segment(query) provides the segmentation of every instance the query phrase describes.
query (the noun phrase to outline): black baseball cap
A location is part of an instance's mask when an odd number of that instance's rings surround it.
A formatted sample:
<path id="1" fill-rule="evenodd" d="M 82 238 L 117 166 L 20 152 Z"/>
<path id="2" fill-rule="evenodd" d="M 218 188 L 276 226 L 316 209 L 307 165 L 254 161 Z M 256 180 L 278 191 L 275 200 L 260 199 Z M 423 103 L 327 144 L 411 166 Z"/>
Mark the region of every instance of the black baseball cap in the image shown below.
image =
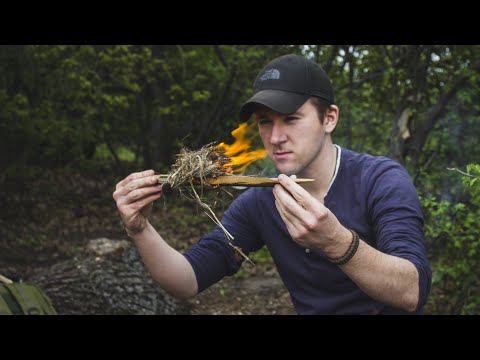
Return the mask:
<path id="1" fill-rule="evenodd" d="M 332 105 L 334 102 L 334 92 L 329 77 L 320 65 L 302 56 L 291 54 L 275 58 L 263 68 L 258 75 L 254 83 L 253 95 L 248 101 L 244 103 L 240 109 L 240 121 L 247 121 L 255 110 L 256 105 L 261 104 L 277 112 L 284 114 L 293 113 L 299 108 L 311 97 L 318 97 L 323 99 Z"/>

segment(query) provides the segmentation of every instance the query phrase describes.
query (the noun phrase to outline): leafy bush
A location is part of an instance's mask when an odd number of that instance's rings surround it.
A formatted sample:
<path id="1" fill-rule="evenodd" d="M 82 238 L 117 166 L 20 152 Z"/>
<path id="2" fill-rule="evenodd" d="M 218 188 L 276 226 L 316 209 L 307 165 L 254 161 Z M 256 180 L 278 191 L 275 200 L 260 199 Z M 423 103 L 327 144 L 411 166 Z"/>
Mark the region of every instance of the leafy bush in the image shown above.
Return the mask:
<path id="1" fill-rule="evenodd" d="M 469 164 L 467 167 L 467 171 L 466 175 L 462 179 L 465 186 L 472 187 L 476 184 L 480 186 L 480 182 L 477 181 L 480 179 L 480 165 L 478 164 Z"/>
<path id="2" fill-rule="evenodd" d="M 478 273 L 480 265 L 480 239 L 478 235 L 480 231 L 478 220 L 480 213 L 480 198 L 478 194 L 472 193 L 469 203 L 454 203 L 448 200 L 439 200 L 432 196 L 421 197 L 425 215 L 425 234 L 433 273 L 432 284 L 432 289 L 426 309 L 427 313 L 440 314 L 474 314 L 480 312 L 480 291 Z"/>

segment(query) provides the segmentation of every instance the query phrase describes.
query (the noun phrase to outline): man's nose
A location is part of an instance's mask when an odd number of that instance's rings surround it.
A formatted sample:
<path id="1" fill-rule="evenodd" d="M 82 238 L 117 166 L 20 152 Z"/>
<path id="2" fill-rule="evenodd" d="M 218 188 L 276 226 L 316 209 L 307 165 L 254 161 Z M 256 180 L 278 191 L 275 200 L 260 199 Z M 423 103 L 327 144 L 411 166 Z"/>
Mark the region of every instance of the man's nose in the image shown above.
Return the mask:
<path id="1" fill-rule="evenodd" d="M 270 138 L 270 143 L 273 145 L 278 145 L 285 142 L 287 139 L 286 133 L 285 131 L 284 124 L 280 122 L 274 122 L 272 126 L 272 130 Z"/>

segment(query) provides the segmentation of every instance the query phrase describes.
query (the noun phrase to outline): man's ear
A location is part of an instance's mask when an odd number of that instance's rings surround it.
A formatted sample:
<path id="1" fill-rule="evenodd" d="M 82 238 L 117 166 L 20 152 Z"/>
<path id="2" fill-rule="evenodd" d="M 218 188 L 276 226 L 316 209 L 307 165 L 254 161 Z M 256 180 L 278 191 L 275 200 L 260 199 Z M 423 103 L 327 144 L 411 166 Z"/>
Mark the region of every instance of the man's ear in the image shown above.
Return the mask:
<path id="1" fill-rule="evenodd" d="M 335 105 L 330 105 L 326 112 L 324 120 L 324 124 L 323 124 L 327 133 L 330 134 L 333 132 L 337 125 L 339 117 L 339 108 Z"/>

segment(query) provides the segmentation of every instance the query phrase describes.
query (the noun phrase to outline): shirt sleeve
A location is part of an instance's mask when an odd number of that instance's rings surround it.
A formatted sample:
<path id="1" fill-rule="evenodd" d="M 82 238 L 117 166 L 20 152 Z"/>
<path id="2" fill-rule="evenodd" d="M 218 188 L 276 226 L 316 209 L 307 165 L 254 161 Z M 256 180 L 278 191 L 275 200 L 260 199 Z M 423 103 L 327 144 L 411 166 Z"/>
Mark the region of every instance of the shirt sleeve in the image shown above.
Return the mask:
<path id="1" fill-rule="evenodd" d="M 382 252 L 409 260 L 417 269 L 419 276 L 419 300 L 417 310 L 425 304 L 431 287 L 431 271 L 426 252 L 423 228 L 424 220 L 417 192 L 406 170 L 400 165 L 392 161 L 388 161 L 375 169 L 369 185 L 368 207 L 374 230 L 378 249 Z"/>
<path id="2" fill-rule="evenodd" d="M 217 226 L 212 232 L 200 239 L 198 243 L 193 246 L 184 253 L 185 257 L 191 264 L 196 276 L 199 293 L 223 278 L 234 274 L 239 270 L 244 259 L 230 244 L 222 229 Z M 235 239 L 230 242 L 239 248 L 247 255 L 251 252 L 257 251 L 264 245 L 260 238 L 255 217 L 251 215 L 257 210 L 254 189 L 248 189 L 232 202 L 232 203 L 223 215 L 221 223 Z"/>

